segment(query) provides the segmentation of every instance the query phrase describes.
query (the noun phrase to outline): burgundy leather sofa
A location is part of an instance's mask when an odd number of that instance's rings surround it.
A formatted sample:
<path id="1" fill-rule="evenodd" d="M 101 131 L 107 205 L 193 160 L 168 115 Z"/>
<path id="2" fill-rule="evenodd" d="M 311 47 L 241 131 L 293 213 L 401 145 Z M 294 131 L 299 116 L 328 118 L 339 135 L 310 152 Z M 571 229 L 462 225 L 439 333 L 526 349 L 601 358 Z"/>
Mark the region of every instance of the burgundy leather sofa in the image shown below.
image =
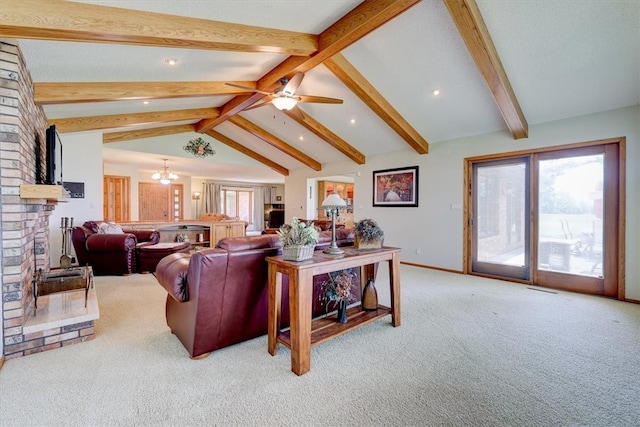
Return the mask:
<path id="1" fill-rule="evenodd" d="M 264 257 L 281 254 L 281 244 L 275 234 L 220 239 L 216 248 L 206 249 L 192 254 L 176 253 L 163 258 L 156 268 L 156 278 L 168 293 L 166 304 L 166 321 L 171 330 L 183 344 L 192 358 L 206 357 L 211 351 L 222 348 L 266 334 L 268 317 L 268 266 Z M 314 277 L 313 317 L 325 314 L 327 309 L 321 295 L 321 283 L 327 279 L 327 274 Z M 286 274 L 283 278 L 282 318 L 283 326 L 288 324 L 289 315 L 288 298 L 288 279 Z M 353 229 L 336 230 L 336 243 L 341 246 L 353 245 Z M 315 249 L 323 249 L 331 244 L 331 232 L 320 232 L 320 241 Z M 360 300 L 359 272 L 357 273 L 352 290 L 354 300 Z M 336 310 L 330 306 L 329 311 Z"/>
<path id="2" fill-rule="evenodd" d="M 102 234 L 98 232 L 100 222 L 94 221 L 87 221 L 81 226 L 72 227 L 72 241 L 79 266 L 91 265 L 94 275 L 124 275 L 136 273 L 136 249 L 142 246 L 155 244 L 159 242 L 160 236 L 158 230 L 140 230 L 123 228 L 124 234 Z"/>

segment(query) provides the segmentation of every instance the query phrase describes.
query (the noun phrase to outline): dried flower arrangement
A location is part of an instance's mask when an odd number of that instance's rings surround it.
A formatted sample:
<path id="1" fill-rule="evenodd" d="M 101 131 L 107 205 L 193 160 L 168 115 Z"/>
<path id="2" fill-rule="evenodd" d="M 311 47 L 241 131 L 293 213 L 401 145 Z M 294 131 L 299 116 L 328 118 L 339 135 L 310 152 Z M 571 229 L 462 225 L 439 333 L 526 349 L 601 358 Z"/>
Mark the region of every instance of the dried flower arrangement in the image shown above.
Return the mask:
<path id="1" fill-rule="evenodd" d="M 188 142 L 190 143 L 184 146 L 183 145 L 183 149 L 197 157 L 205 157 L 209 155 L 214 155 L 217 153 L 211 147 L 210 143 L 204 140 L 200 137 L 197 138 Z"/>
<path id="2" fill-rule="evenodd" d="M 369 243 L 380 240 L 384 237 L 384 233 L 375 220 L 367 218 L 355 222 L 354 229 L 354 233 L 362 242 Z"/>
<path id="3" fill-rule="evenodd" d="M 302 245 L 315 245 L 318 241 L 319 236 L 316 228 L 312 222 L 303 222 L 298 220 L 298 218 L 294 217 L 291 222 L 291 224 L 284 224 L 277 230 L 277 234 L 283 246 Z"/>
<path id="4" fill-rule="evenodd" d="M 324 299 L 327 306 L 331 301 L 349 303 L 352 297 L 351 289 L 355 275 L 352 269 L 342 270 L 328 273 L 328 279 L 322 283 L 320 298 Z"/>

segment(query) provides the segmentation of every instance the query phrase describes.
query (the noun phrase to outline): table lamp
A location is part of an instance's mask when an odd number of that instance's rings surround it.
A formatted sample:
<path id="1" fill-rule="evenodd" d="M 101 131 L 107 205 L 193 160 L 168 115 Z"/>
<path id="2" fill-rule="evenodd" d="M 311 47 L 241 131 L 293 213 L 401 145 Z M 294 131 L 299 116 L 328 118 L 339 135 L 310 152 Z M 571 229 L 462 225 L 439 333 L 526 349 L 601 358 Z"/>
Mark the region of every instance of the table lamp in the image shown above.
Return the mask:
<path id="1" fill-rule="evenodd" d="M 346 202 L 342 199 L 334 192 L 323 201 L 321 207 L 325 209 L 332 222 L 332 236 L 331 245 L 322 251 L 325 253 L 331 255 L 337 255 L 342 254 L 345 252 L 337 246 L 335 228 L 337 218 L 339 214 L 339 210 L 346 208 Z"/>

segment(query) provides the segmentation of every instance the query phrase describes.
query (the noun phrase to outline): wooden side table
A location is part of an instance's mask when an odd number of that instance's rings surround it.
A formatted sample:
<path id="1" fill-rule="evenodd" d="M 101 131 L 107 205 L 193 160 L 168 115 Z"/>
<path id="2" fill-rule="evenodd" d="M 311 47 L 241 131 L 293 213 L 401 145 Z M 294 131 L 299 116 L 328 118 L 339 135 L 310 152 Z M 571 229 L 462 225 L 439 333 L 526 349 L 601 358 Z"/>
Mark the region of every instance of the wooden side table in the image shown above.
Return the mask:
<path id="1" fill-rule="evenodd" d="M 400 303 L 399 248 L 385 247 L 376 250 L 366 250 L 346 249 L 344 255 L 338 257 L 325 254 L 321 251 L 315 251 L 312 260 L 298 262 L 282 260 L 282 256 L 267 257 L 269 278 L 268 311 L 268 350 L 271 355 L 276 355 L 277 344 L 281 343 L 291 350 L 291 370 L 298 375 L 302 375 L 310 370 L 310 348 L 388 315 L 391 315 L 391 322 L 394 327 L 401 325 Z M 363 311 L 360 306 L 349 308 L 349 320 L 345 325 L 326 318 L 312 320 L 313 276 L 321 274 L 360 266 L 364 273 L 366 267 L 386 260 L 389 264 L 391 307 L 379 305 L 376 311 Z M 289 276 L 290 330 L 280 331 L 281 318 L 282 274 Z"/>

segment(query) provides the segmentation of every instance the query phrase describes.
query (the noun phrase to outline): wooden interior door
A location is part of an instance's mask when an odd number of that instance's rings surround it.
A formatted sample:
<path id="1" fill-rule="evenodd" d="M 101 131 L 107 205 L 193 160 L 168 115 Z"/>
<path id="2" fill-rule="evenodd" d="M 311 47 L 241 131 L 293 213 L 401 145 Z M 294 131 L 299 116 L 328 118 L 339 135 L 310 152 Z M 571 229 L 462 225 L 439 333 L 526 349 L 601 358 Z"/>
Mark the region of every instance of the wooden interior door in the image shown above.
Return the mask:
<path id="1" fill-rule="evenodd" d="M 130 220 L 130 178 L 127 176 L 113 176 L 105 175 L 103 178 L 103 219 L 108 221 L 121 222 L 126 222 Z"/>
<path id="2" fill-rule="evenodd" d="M 172 220 L 172 201 L 171 186 L 153 183 L 141 183 L 139 185 L 139 220 L 144 221 L 168 221 Z"/>

